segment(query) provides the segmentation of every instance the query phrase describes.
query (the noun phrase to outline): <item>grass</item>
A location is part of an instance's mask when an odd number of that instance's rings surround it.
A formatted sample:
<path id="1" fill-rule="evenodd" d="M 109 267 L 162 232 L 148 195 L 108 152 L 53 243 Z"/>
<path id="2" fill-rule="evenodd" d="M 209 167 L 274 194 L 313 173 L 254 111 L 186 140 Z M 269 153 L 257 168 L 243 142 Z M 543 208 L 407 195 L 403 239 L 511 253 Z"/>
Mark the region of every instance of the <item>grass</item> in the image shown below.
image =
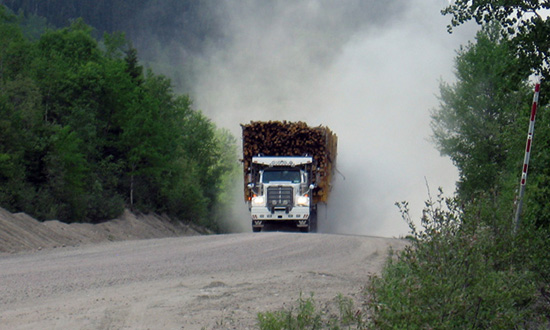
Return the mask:
<path id="1" fill-rule="evenodd" d="M 313 293 L 308 297 L 304 297 L 301 293 L 294 306 L 288 309 L 272 312 L 258 313 L 258 320 L 259 330 L 276 330 L 329 329 L 333 330 L 354 329 L 367 329 L 366 324 L 364 311 L 356 308 L 351 298 L 339 295 L 330 302 L 323 306 L 316 303 Z"/>

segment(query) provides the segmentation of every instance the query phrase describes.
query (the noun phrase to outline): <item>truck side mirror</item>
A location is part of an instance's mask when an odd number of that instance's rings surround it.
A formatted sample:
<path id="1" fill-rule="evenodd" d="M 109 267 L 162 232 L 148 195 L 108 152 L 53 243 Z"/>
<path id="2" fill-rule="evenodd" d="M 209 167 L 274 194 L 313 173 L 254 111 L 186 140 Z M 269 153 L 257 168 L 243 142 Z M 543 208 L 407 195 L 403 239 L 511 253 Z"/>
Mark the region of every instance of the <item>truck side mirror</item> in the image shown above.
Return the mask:
<path id="1" fill-rule="evenodd" d="M 316 185 L 312 183 L 312 184 L 309 185 L 309 190 L 312 190 L 316 188 Z"/>
<path id="2" fill-rule="evenodd" d="M 251 182 L 247 184 L 247 186 L 249 189 L 253 189 L 255 187 L 255 183 Z"/>

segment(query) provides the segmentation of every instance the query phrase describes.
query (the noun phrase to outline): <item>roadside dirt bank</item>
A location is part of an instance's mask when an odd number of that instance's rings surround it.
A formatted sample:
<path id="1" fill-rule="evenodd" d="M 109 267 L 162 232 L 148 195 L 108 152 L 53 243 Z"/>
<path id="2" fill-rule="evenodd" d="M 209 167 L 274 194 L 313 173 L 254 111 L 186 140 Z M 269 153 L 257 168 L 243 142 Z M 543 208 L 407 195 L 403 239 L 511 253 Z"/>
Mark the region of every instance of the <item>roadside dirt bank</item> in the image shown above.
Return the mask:
<path id="1" fill-rule="evenodd" d="M 120 218 L 98 224 L 80 223 L 67 224 L 56 220 L 40 222 L 24 213 L 11 213 L 4 209 L 0 208 L 0 253 L 12 253 L 70 246 L 76 246 L 94 243 L 115 241 L 200 235 L 207 231 L 196 226 L 173 222 L 168 217 L 157 215 L 134 214 L 127 210 Z"/>

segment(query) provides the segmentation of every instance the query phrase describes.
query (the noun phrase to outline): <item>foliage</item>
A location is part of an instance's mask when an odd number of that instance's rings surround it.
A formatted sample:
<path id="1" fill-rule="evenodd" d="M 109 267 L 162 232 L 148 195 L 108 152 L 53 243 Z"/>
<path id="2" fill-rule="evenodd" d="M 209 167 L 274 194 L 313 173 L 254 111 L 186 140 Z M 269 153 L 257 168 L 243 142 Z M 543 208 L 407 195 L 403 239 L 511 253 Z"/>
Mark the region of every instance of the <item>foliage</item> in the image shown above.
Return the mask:
<path id="1" fill-rule="evenodd" d="M 441 12 L 445 15 L 451 15 L 451 23 L 448 28 L 450 32 L 453 28 L 472 20 L 479 24 L 486 24 L 490 22 L 498 22 L 502 27 L 502 32 L 507 38 L 512 40 L 515 47 L 516 54 L 520 56 L 523 69 L 539 73 L 544 77 L 548 76 L 549 71 L 550 47 L 548 36 L 550 32 L 550 22 L 544 12 L 550 8 L 550 2 L 546 0 L 540 1 L 522 0 L 502 1 L 482 0 L 478 1 L 457 0 L 452 2 Z"/>
<path id="2" fill-rule="evenodd" d="M 538 227 L 543 227 L 550 228 L 550 166 L 550 115 L 548 112 L 548 106 L 542 106 L 537 113 L 535 129 L 535 134 L 533 139 L 531 156 L 529 167 L 529 174 L 527 182 L 523 216 L 522 221 L 528 223 L 533 223 Z M 527 128 L 527 123 L 523 123 L 525 126 L 525 131 Z"/>
<path id="3" fill-rule="evenodd" d="M 3 4 L 15 12 L 22 12 L 26 16 L 37 16 L 46 17 L 57 28 L 67 27 L 75 18 L 82 17 L 93 26 L 97 28 L 100 36 L 105 32 L 110 33 L 117 31 L 126 31 L 134 40 L 147 30 L 151 33 L 167 41 L 172 40 L 178 36 L 185 38 L 184 43 L 196 48 L 201 39 L 208 35 L 214 36 L 217 32 L 216 23 L 213 19 L 206 20 L 207 16 L 204 11 L 214 11 L 216 3 L 208 3 L 189 0 L 135 0 L 131 2 L 124 0 L 115 0 L 90 2 L 86 0 L 51 0 L 46 2 L 38 0 L 2 0 Z"/>
<path id="4" fill-rule="evenodd" d="M 134 43 L 136 48 L 140 50 L 142 59 L 154 68 L 156 72 L 170 76 L 174 81 L 177 90 L 189 91 L 193 86 L 192 67 L 192 56 L 202 53 L 205 49 L 222 40 L 224 32 L 220 26 L 219 5 L 218 1 L 174 0 L 110 0 L 106 1 L 70 0 L 2 0 L 2 4 L 19 14 L 26 35 L 37 38 L 47 25 L 45 17 L 54 28 L 66 28 L 79 17 L 95 28 L 91 34 L 98 39 L 104 34 L 111 35 L 123 30 Z"/>
<path id="5" fill-rule="evenodd" d="M 481 197 L 494 199 L 501 194 L 510 194 L 517 188 L 525 147 L 525 133 L 528 128 L 532 90 L 527 81 L 528 71 L 522 69 L 522 60 L 514 55 L 513 44 L 503 36 L 502 27 L 492 22 L 484 26 L 476 38 L 476 43 L 471 43 L 459 51 L 456 60 L 456 73 L 457 81 L 453 84 L 442 83 L 440 88 L 441 96 L 441 106 L 432 113 L 433 138 L 441 154 L 450 156 L 458 169 L 460 177 L 457 187 L 457 193 L 464 203 L 478 203 Z M 544 110 L 545 96 L 539 99 L 540 108 L 533 142 L 527 190 L 523 218 L 527 223 L 533 222 L 540 226 L 550 226 L 550 213 L 548 196 L 550 149 L 548 148 L 550 119 Z"/>
<path id="6" fill-rule="evenodd" d="M 320 311 L 315 301 L 312 293 L 309 298 L 304 298 L 301 293 L 295 309 L 284 310 L 273 312 L 258 313 L 258 325 L 261 330 L 276 330 L 323 329 L 330 329 L 334 330 L 343 329 L 366 329 L 365 314 L 360 310 L 356 310 L 352 300 L 339 294 L 330 305 Z M 332 309 L 337 309 L 336 313 L 332 312 Z"/>
<path id="7" fill-rule="evenodd" d="M 215 141 L 220 151 L 214 165 L 213 176 L 218 178 L 215 183 L 219 192 L 216 196 L 215 203 L 213 209 L 213 214 L 210 221 L 215 225 L 215 229 L 220 232 L 228 230 L 220 225 L 226 216 L 228 210 L 233 206 L 234 200 L 234 192 L 230 187 L 240 187 L 239 181 L 242 174 L 242 167 L 234 161 L 235 158 L 238 153 L 236 141 L 235 137 L 227 130 L 217 130 L 215 133 Z"/>
<path id="8" fill-rule="evenodd" d="M 526 237 L 513 236 L 511 228 L 511 218 L 498 219 L 499 227 L 509 229 L 497 232 L 478 218 L 484 215 L 484 210 L 477 208 L 462 209 L 456 198 L 445 198 L 441 191 L 435 201 L 430 197 L 426 204 L 422 220 L 422 229 L 417 229 L 410 217 L 406 203 L 399 204 L 403 217 L 409 224 L 413 238 L 410 245 L 405 250 L 390 258 L 380 277 L 373 277 L 369 289 L 371 296 L 369 306 L 372 313 L 372 327 L 379 329 L 499 329 L 536 328 L 535 325 L 549 324 L 550 305 L 540 306 L 536 295 L 541 273 L 529 266 L 531 261 L 525 259 L 525 244 L 532 233 L 525 232 Z"/>
<path id="9" fill-rule="evenodd" d="M 215 215 L 227 185 L 227 175 L 237 163 L 233 140 L 192 107 L 191 100 L 186 96 L 175 96 L 170 79 L 143 69 L 139 63 L 137 51 L 126 41 L 123 34 L 106 35 L 101 46 L 92 36 L 93 29 L 78 18 L 67 28 L 46 31 L 36 40 L 26 38 L 19 27 L 21 19 L 8 13 L 4 7 L 0 6 L 0 107 L 0 205 L 13 211 L 23 211 L 42 219 L 58 219 L 64 221 L 100 221 L 116 217 L 127 207 L 144 212 L 163 212 L 183 220 L 194 221 L 216 228 Z"/>
<path id="10" fill-rule="evenodd" d="M 450 157 L 459 171 L 458 194 L 465 201 L 471 201 L 480 193 L 487 191 L 498 191 L 501 183 L 500 178 L 505 171 L 517 166 L 517 161 L 521 159 L 521 145 L 524 141 L 524 123 L 519 120 L 527 118 L 528 112 L 521 113 L 520 109 L 528 110 L 530 91 L 527 85 L 527 72 L 519 71 L 518 59 L 513 54 L 508 42 L 501 37 L 500 30 L 497 25 L 492 24 L 487 26 L 477 34 L 475 43 L 470 43 L 459 50 L 456 59 L 455 73 L 457 80 L 454 84 L 440 83 L 440 107 L 432 112 L 432 120 L 433 140 L 441 153 Z"/>
<path id="11" fill-rule="evenodd" d="M 455 13 L 455 26 L 472 18 L 486 23 L 476 37 L 476 41 L 459 50 L 456 60 L 456 82 L 452 84 L 441 83 L 441 107 L 432 113 L 432 126 L 436 145 L 442 154 L 450 156 L 460 173 L 456 196 L 452 198 L 444 197 L 441 190 L 435 201 L 429 196 L 421 221 L 419 230 L 409 214 L 406 202 L 398 204 L 403 217 L 411 229 L 411 245 L 390 258 L 380 277 L 373 277 L 368 291 L 370 295 L 369 307 L 372 314 L 372 327 L 383 329 L 405 328 L 410 329 L 546 329 L 550 324 L 550 301 L 548 291 L 550 284 L 550 259 L 545 252 L 550 246 L 548 230 L 548 162 L 550 155 L 547 148 L 548 118 L 544 113 L 538 122 L 533 147 L 530 173 L 522 224 L 516 233 L 513 228 L 514 203 L 521 170 L 527 125 L 529 121 L 531 89 L 526 81 L 531 70 L 536 71 L 540 69 L 517 55 L 517 40 L 510 40 L 508 30 L 502 30 L 509 23 L 501 21 L 511 13 L 507 11 L 524 1 L 513 1 L 506 6 L 487 1 L 470 2 L 454 1 L 446 11 Z M 495 24 L 495 19 L 504 24 Z"/>

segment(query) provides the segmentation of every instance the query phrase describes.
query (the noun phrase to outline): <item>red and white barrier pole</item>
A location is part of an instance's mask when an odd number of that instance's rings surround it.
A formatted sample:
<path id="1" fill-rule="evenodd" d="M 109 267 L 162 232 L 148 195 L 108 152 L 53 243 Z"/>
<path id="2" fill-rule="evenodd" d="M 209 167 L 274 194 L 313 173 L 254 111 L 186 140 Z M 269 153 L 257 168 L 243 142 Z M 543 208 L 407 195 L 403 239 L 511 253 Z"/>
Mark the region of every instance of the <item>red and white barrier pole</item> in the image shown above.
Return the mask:
<path id="1" fill-rule="evenodd" d="M 515 231 L 517 231 L 519 227 L 520 218 L 521 214 L 527 176 L 533 137 L 534 131 L 535 120 L 538 104 L 539 95 L 540 89 L 540 83 L 535 84 L 535 90 L 533 98 L 533 102 L 531 112 L 529 127 L 526 146 L 521 178 L 520 183 L 520 187 L 518 200 L 516 213 L 515 218 Z"/>

